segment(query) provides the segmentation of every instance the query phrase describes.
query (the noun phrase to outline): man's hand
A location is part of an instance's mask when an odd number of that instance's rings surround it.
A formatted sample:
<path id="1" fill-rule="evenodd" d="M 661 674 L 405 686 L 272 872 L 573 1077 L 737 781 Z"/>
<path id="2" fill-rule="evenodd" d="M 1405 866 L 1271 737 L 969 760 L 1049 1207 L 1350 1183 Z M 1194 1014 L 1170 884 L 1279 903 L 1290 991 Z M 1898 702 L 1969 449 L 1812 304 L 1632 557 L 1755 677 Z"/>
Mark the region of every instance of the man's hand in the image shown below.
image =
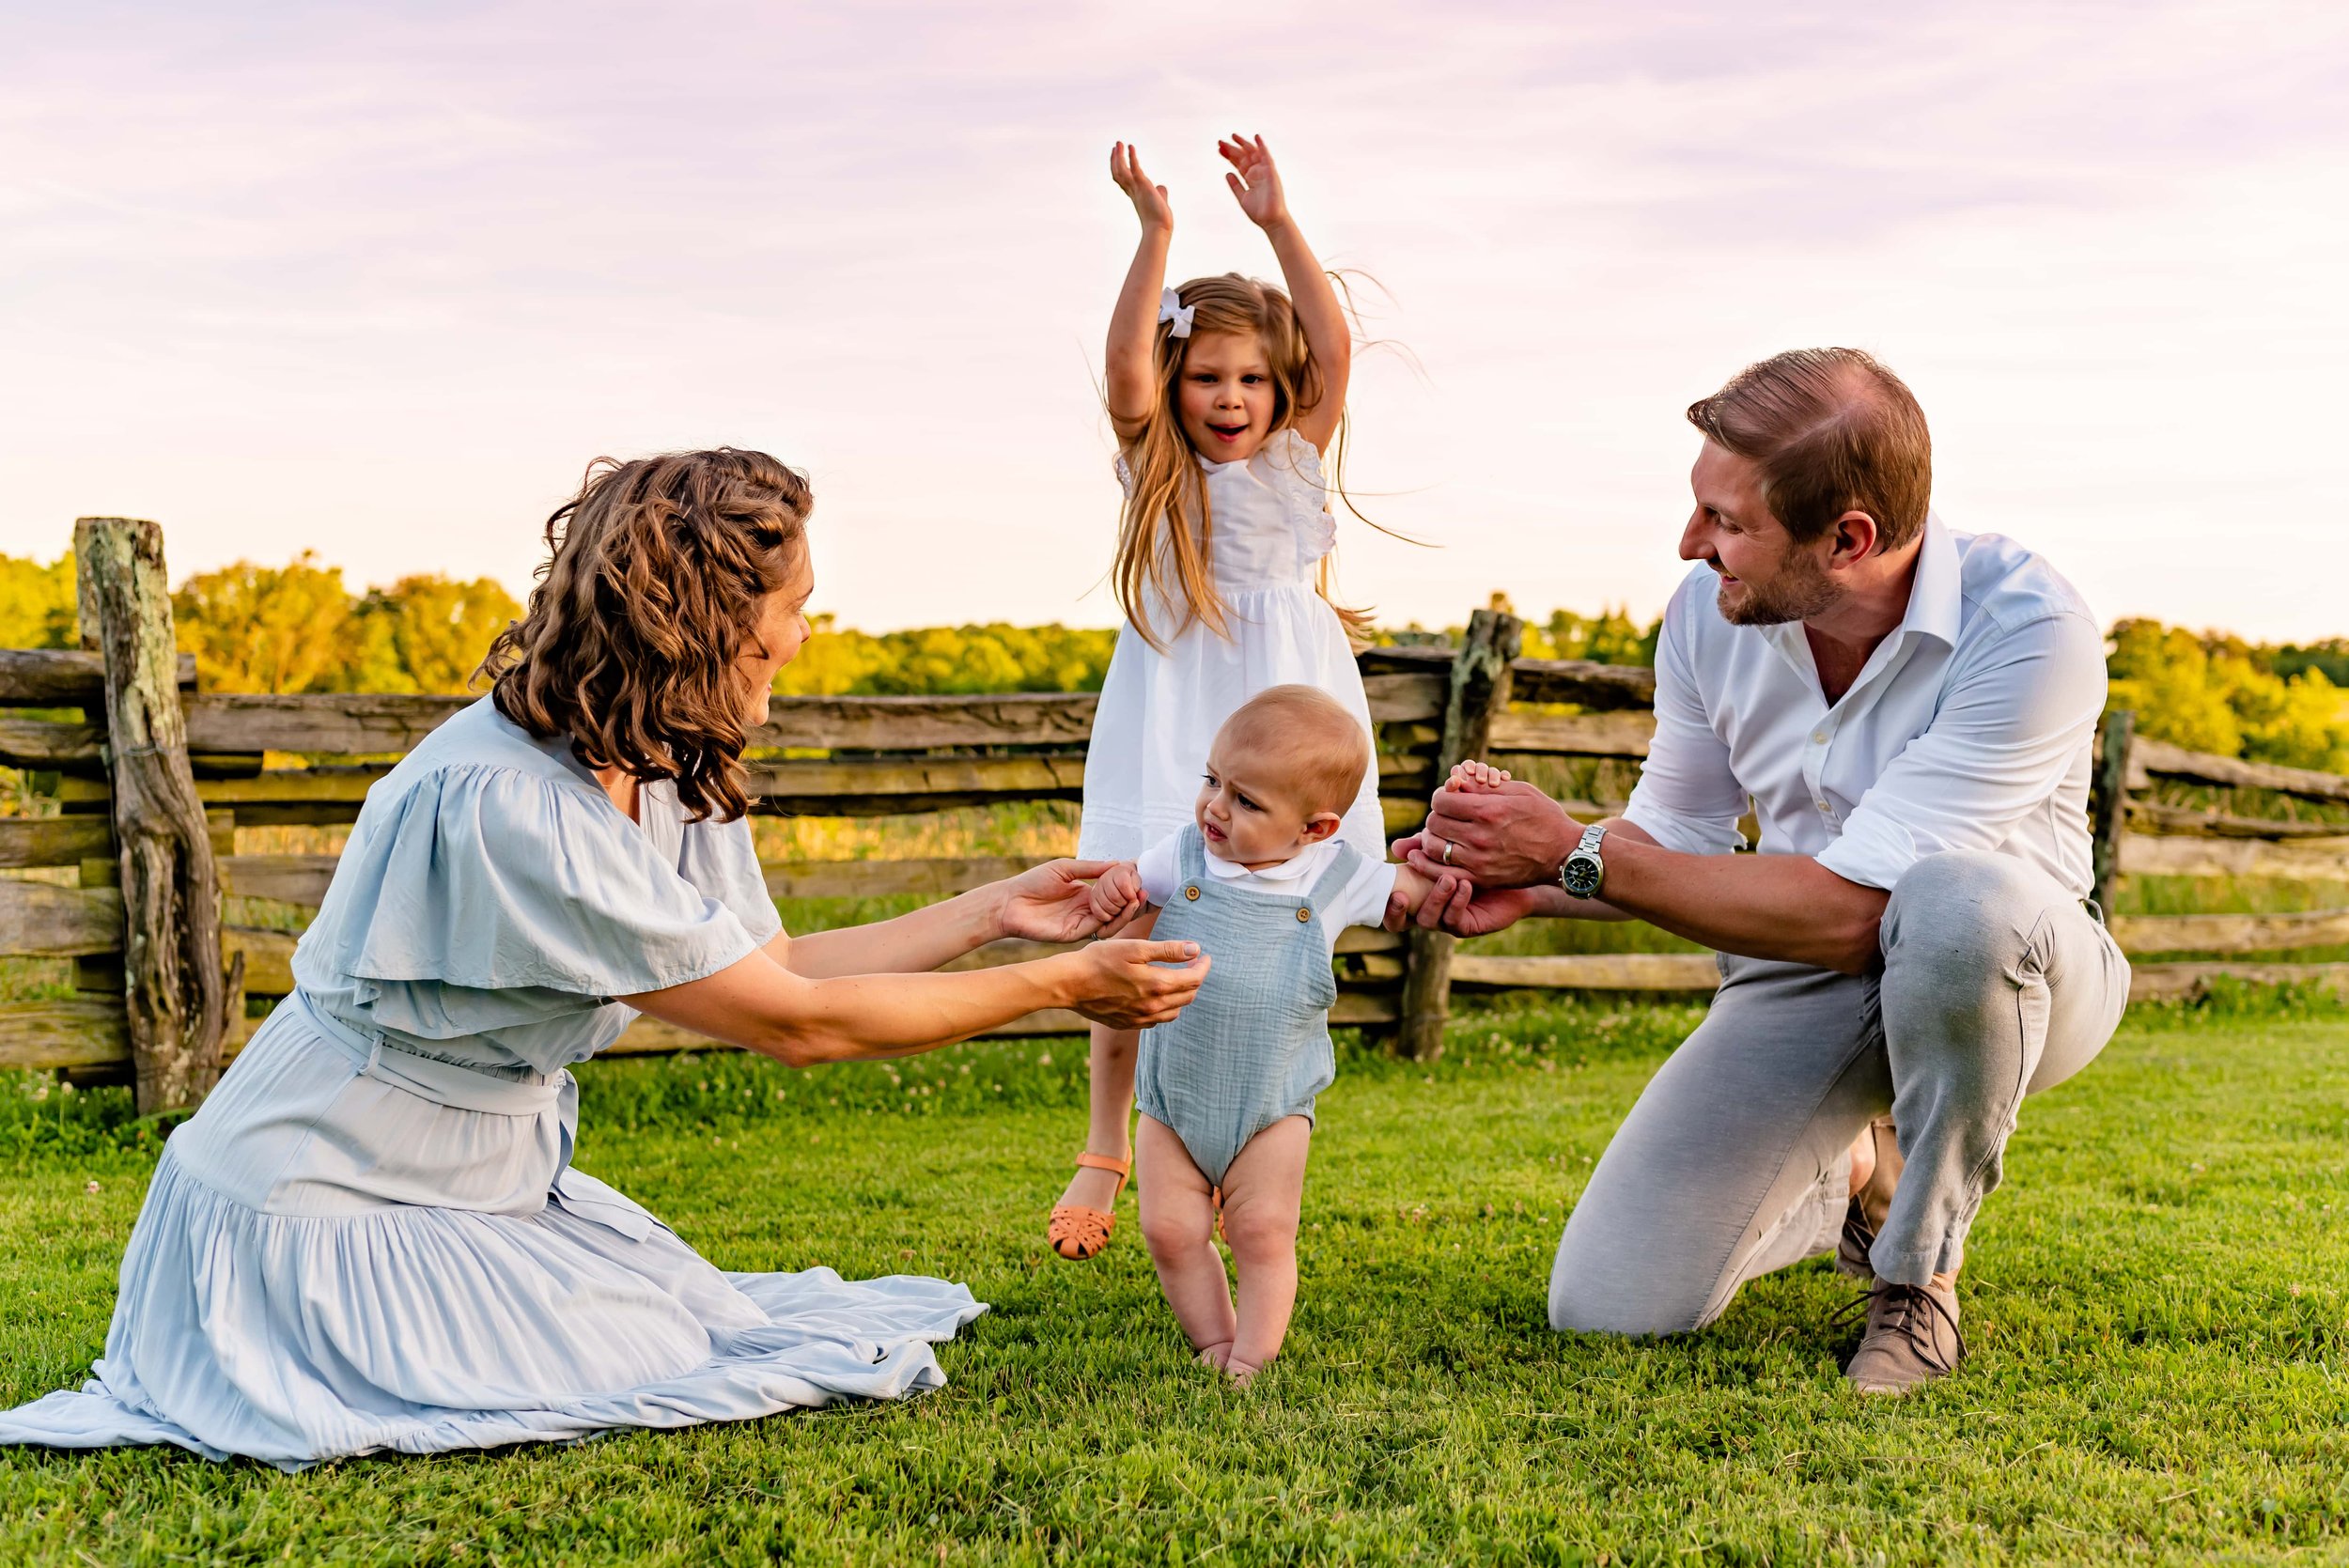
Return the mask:
<path id="1" fill-rule="evenodd" d="M 1393 844 L 1394 856 L 1426 877 L 1465 877 L 1482 889 L 1531 887 L 1550 882 L 1579 837 L 1583 827 L 1533 784 L 1506 780 L 1497 784 L 1465 781 L 1460 787 L 1449 783 L 1433 795 L 1429 818 L 1420 832 Z"/>
<path id="2" fill-rule="evenodd" d="M 1460 938 L 1482 936 L 1501 930 L 1527 917 L 1542 912 L 1543 889 L 1479 888 L 1463 877 L 1447 874 L 1431 877 L 1426 892 L 1414 902 L 1398 878 L 1398 892 L 1391 895 L 1384 925 L 1389 931 L 1401 931 L 1415 920 L 1422 927 L 1441 929 Z"/>

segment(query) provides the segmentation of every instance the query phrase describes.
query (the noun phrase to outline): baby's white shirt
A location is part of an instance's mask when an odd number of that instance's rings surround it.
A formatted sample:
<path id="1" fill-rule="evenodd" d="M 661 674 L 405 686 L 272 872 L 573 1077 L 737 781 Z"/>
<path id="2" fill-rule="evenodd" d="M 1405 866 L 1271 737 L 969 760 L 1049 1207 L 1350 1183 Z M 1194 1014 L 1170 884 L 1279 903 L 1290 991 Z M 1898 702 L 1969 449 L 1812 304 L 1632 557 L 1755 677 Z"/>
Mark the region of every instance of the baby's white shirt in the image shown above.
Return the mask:
<path id="1" fill-rule="evenodd" d="M 1343 842 L 1334 838 L 1309 846 L 1287 861 L 1256 871 L 1207 852 L 1203 856 L 1209 877 L 1261 894 L 1295 897 L 1307 893 L 1337 857 Z M 1339 932 L 1350 925 L 1381 925 L 1399 867 L 1393 863 L 1369 861 L 1365 861 L 1330 904 L 1317 910 L 1324 938 L 1333 946 Z M 1182 830 L 1153 844 L 1135 862 L 1143 893 L 1150 905 L 1164 907 L 1179 889 L 1179 845 Z"/>

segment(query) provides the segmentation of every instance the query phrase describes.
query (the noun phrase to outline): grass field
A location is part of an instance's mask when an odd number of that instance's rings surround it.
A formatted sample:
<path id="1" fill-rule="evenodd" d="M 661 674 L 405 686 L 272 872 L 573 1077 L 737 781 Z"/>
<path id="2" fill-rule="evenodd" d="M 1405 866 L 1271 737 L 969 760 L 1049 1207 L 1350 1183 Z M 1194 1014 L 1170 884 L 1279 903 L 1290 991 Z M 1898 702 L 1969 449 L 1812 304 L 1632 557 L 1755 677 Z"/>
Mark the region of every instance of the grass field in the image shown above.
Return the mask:
<path id="1" fill-rule="evenodd" d="M 1758 1283 L 1707 1333 L 1660 1344 L 1559 1338 L 1543 1327 L 1546 1271 L 1559 1226 L 1613 1126 L 1694 1009 L 1506 1006 L 1458 1020 L 1447 1058 L 1428 1068 L 1356 1053 L 1326 1101 L 1308 1197 L 1300 1311 L 1284 1358 L 1245 1394 L 1190 1364 L 1128 1220 L 1104 1260 L 1076 1266 L 1045 1256 L 1038 1233 L 1081 1123 L 1081 1061 L 1071 1041 L 974 1046 L 899 1065 L 797 1076 L 734 1054 L 593 1064 L 583 1071 L 582 1165 L 637 1195 L 724 1266 L 933 1272 L 967 1281 L 994 1310 L 941 1352 L 950 1386 L 902 1405 L 850 1405 L 743 1425 L 453 1458 L 350 1461 L 297 1476 L 152 1451 L 75 1455 L 0 1450 L 0 1560 L 39 1562 L 440 1561 L 444 1562 L 1577 1562 L 2326 1560 L 2349 1558 L 2349 1018 L 2333 1010 L 2265 1005 L 2140 1012 L 2088 1075 L 2031 1104 L 1975 1236 L 1966 1300 L 1974 1358 L 1960 1376 L 1907 1403 L 1859 1404 L 1842 1389 L 1832 1313 L 1852 1289 L 1815 1264 Z M 118 1259 L 151 1159 L 117 1091 L 69 1096 L 25 1080 L 0 1096 L 0 1403 L 78 1380 L 101 1343 Z"/>

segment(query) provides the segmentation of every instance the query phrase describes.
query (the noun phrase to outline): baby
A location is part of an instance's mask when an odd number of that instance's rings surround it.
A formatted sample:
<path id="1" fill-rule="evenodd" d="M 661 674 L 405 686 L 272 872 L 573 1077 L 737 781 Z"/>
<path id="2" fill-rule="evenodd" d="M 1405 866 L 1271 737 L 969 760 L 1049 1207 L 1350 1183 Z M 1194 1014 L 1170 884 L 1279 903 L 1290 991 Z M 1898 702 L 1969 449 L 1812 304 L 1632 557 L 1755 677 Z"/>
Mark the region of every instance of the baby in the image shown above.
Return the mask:
<path id="1" fill-rule="evenodd" d="M 1343 705 L 1316 688 L 1294 684 L 1269 689 L 1237 709 L 1212 741 L 1192 823 L 1095 882 L 1095 911 L 1112 924 L 1144 904 L 1156 907 L 1155 938 L 1196 942 L 1214 964 L 1196 998 L 1175 1020 L 1143 1033 L 1136 1068 L 1141 1224 L 1168 1303 L 1203 1360 L 1245 1383 L 1279 1351 L 1292 1312 L 1298 1280 L 1295 1246 L 1315 1096 L 1335 1078 L 1327 1015 L 1337 995 L 1331 957 L 1337 933 L 1350 924 L 1380 924 L 1393 893 L 1414 909 L 1430 885 L 1408 868 L 1373 862 L 1336 835 L 1372 760 L 1370 736 Z M 1237 1309 L 1213 1239 L 1225 1238 L 1238 1269 Z"/>

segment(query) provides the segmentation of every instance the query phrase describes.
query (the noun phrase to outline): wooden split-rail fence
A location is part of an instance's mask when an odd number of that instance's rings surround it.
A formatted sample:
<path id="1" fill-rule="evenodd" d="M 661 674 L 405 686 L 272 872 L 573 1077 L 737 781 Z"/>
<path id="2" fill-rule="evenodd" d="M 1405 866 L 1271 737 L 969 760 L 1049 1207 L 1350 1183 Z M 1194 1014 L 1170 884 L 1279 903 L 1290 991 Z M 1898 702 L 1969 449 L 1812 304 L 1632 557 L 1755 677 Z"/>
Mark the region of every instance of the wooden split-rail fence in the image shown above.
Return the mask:
<path id="1" fill-rule="evenodd" d="M 246 1001 L 289 992 L 292 935 L 222 924 L 223 894 L 315 908 L 332 877 L 333 856 L 239 853 L 239 829 L 349 823 L 391 762 L 473 699 L 410 695 L 261 695 L 200 691 L 190 658 L 174 652 L 159 528 L 134 520 L 85 519 L 75 530 L 85 650 L 0 650 L 0 764 L 56 775 L 57 815 L 0 817 L 0 872 L 72 867 L 76 881 L 0 874 L 0 955 L 73 959 L 77 988 L 70 1000 L 0 1002 L 0 1067 L 58 1069 L 83 1080 L 131 1077 L 146 1113 L 194 1104 L 248 1032 Z M 997 802 L 1079 800 L 1096 698 L 1081 692 L 930 697 L 776 697 L 751 743 L 752 788 L 762 813 L 837 817 L 913 815 Z M 1652 736 L 1653 674 L 1646 669 L 1518 657 L 1521 624 L 1503 612 L 1478 610 L 1460 645 L 1375 648 L 1360 657 L 1377 737 L 1380 790 L 1396 831 L 1414 825 L 1431 787 L 1461 756 L 1599 758 L 1628 778 Z M 2134 737 L 2124 714 L 2100 734 L 2096 831 L 2101 893 L 2122 873 L 2349 881 L 2349 828 L 2160 804 L 2147 797 L 2157 780 L 2271 792 L 2287 800 L 2349 803 L 2349 778 L 2201 755 Z M 1398 1050 L 1423 1057 L 1439 1048 L 1453 986 L 1657 992 L 1709 991 L 1717 979 L 1712 956 L 1695 952 L 1518 956 L 1463 952 L 1442 936 L 1355 930 L 1340 939 L 1338 1022 L 1393 1032 Z M 2349 942 L 2349 908 L 2299 914 L 2135 917 L 2113 922 L 2131 952 L 2212 954 L 2218 961 L 2140 965 L 2137 997 L 2184 997 L 2221 973 L 2256 981 L 2311 976 L 2349 990 L 2349 967 L 2244 963 L 2248 955 Z M 1001 857 L 796 862 L 767 866 L 768 890 L 779 898 L 948 895 L 1016 872 L 1024 862 Z M 672 1052 L 709 1043 L 651 1019 L 640 1019 L 614 1048 L 617 1053 Z M 1049 949 L 1003 941 L 960 961 L 965 968 L 1019 960 Z M 1075 1015 L 1045 1012 L 1002 1032 L 1065 1032 L 1083 1028 Z M 23 709 L 81 709 L 79 722 L 8 716 Z M 1619 800 L 1569 801 L 1579 815 L 1610 811 Z"/>

